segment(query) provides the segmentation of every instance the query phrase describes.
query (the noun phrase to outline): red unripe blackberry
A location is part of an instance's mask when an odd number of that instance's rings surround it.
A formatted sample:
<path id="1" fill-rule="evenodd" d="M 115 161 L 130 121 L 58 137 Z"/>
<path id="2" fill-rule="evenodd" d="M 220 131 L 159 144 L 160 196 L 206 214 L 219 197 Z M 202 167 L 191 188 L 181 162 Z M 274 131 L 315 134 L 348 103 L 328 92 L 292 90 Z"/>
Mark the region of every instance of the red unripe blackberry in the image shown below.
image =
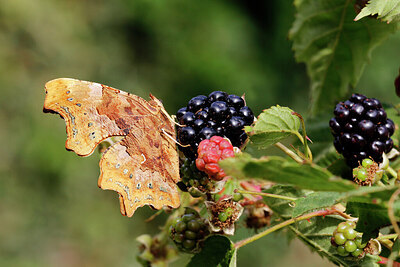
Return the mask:
<path id="1" fill-rule="evenodd" d="M 196 165 L 197 169 L 206 173 L 213 180 L 220 181 L 225 177 L 225 173 L 218 164 L 219 161 L 234 156 L 233 146 L 229 141 L 219 136 L 214 136 L 209 140 L 204 140 L 199 144 L 198 151 L 198 157 L 196 160 Z"/>
<path id="2" fill-rule="evenodd" d="M 342 154 L 346 159 L 347 164 L 352 168 L 356 167 L 365 158 L 372 157 L 376 163 L 382 162 L 382 153 L 388 153 L 393 147 L 393 142 L 391 138 L 395 129 L 393 121 L 387 118 L 387 115 L 383 108 L 381 103 L 376 98 L 369 98 L 360 94 L 353 94 L 349 100 L 337 104 L 334 110 L 334 117 L 328 122 L 334 137 L 334 145 L 337 151 Z"/>

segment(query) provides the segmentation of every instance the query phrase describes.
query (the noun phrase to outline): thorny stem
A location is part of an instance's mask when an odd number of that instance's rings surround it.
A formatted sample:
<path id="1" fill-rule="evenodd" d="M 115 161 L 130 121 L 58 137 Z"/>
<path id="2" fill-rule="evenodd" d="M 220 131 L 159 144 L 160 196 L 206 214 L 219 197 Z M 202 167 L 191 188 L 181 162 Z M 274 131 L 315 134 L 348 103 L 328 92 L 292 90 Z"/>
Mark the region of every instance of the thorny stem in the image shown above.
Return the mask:
<path id="1" fill-rule="evenodd" d="M 400 229 L 397 223 L 394 213 L 393 207 L 395 199 L 397 198 L 400 193 L 400 188 L 396 190 L 390 198 L 389 202 L 388 203 L 388 215 L 392 225 L 395 231 L 399 236 L 400 234 Z"/>
<path id="2" fill-rule="evenodd" d="M 243 194 L 247 194 L 256 195 L 264 196 L 274 198 L 287 200 L 291 201 L 295 201 L 298 199 L 296 198 L 295 198 L 279 195 L 267 193 L 261 192 L 251 191 L 235 189 L 235 192 Z"/>
<path id="3" fill-rule="evenodd" d="M 300 141 L 304 144 L 304 150 L 305 158 L 309 159 L 310 162 L 312 162 L 312 153 L 309 147 L 308 147 L 306 131 L 304 120 L 302 116 L 298 113 L 297 112 L 293 112 L 291 113 L 299 118 L 301 122 L 302 130 L 303 137 L 301 139 L 299 136 Z"/>
<path id="4" fill-rule="evenodd" d="M 282 150 L 282 151 L 290 157 L 297 162 L 301 164 L 303 164 L 304 161 L 295 153 L 281 143 L 280 142 L 276 142 L 278 143 L 275 143 L 275 146 Z"/>
<path id="5" fill-rule="evenodd" d="M 235 243 L 235 248 L 237 249 L 261 238 L 271 233 L 284 227 L 292 224 L 298 221 L 311 219 L 311 218 L 319 216 L 324 216 L 328 215 L 337 214 L 342 215 L 335 209 L 325 209 L 327 210 L 322 210 L 313 212 L 293 218 L 274 226 L 260 233 L 246 239 L 239 241 Z"/>

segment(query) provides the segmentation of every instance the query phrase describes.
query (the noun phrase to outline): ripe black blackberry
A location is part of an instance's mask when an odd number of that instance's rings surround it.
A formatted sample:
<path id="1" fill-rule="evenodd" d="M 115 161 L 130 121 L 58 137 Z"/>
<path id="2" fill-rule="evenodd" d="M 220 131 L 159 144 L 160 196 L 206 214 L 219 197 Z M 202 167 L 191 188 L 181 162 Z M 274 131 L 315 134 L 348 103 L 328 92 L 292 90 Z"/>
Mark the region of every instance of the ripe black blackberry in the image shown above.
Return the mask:
<path id="1" fill-rule="evenodd" d="M 387 118 L 387 114 L 382 107 L 380 101 L 374 98 L 369 98 L 360 94 L 353 94 L 349 100 L 337 104 L 334 110 L 334 116 L 329 123 L 334 139 L 334 145 L 337 151 L 345 157 L 347 165 L 353 168 L 357 167 L 363 159 L 371 157 L 375 162 L 379 163 L 383 161 L 382 154 L 387 153 L 393 148 L 393 140 L 389 137 L 393 134 L 395 127 L 393 121 Z"/>
<path id="2" fill-rule="evenodd" d="M 204 219 L 194 210 L 190 208 L 186 208 L 184 214 L 173 221 L 169 229 L 169 233 L 170 237 L 174 242 L 179 249 L 184 252 L 191 253 L 197 252 L 201 247 L 203 241 L 209 234 L 208 225 Z"/>
<path id="3" fill-rule="evenodd" d="M 194 97 L 189 101 L 187 106 L 179 109 L 176 115 L 178 121 L 182 126 L 177 128 L 177 139 L 181 145 L 190 145 L 185 147 L 179 145 L 179 149 L 184 153 L 187 158 L 196 159 L 198 145 L 202 140 L 211 138 L 216 135 L 229 138 L 233 145 L 239 147 L 243 145 L 247 138 L 247 135 L 243 129 L 245 125 L 250 125 L 254 122 L 254 117 L 253 113 L 249 107 L 245 106 L 245 101 L 241 97 L 234 95 L 230 95 L 221 91 L 214 91 L 208 96 L 201 95 Z"/>

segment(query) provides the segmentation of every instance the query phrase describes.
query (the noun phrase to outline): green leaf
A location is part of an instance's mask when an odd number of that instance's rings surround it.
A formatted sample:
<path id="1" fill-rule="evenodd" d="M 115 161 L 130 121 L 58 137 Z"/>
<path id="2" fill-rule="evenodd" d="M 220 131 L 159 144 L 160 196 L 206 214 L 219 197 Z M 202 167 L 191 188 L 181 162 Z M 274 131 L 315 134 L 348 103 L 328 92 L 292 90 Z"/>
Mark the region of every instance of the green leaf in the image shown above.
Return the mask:
<path id="1" fill-rule="evenodd" d="M 400 21 L 400 0 L 370 0 L 366 5 L 356 17 L 354 20 L 357 21 L 365 17 L 377 15 L 377 18 L 387 22 L 387 23 Z"/>
<path id="2" fill-rule="evenodd" d="M 336 204 L 338 199 L 343 196 L 343 193 L 333 192 L 315 192 L 308 195 L 306 197 L 300 198 L 295 201 L 295 206 L 293 210 L 293 217 L 296 217 L 303 214 L 308 212 L 314 210 L 330 207 Z"/>
<path id="3" fill-rule="evenodd" d="M 363 240 L 367 240 L 377 237 L 379 233 L 379 229 L 390 224 L 390 220 L 389 220 L 387 208 L 383 207 L 380 205 L 370 203 L 348 202 L 346 208 L 346 213 L 354 217 L 358 217 L 359 219 L 357 223 L 356 230 L 363 233 Z"/>
<path id="4" fill-rule="evenodd" d="M 305 63 L 311 82 L 311 101 L 310 106 L 312 114 L 325 109 L 332 109 L 337 102 L 347 96 L 351 88 L 356 86 L 373 49 L 397 29 L 397 25 L 387 24 L 374 19 L 369 19 L 358 22 L 353 21 L 354 15 L 353 0 L 304 0 L 295 2 L 297 10 L 296 18 L 289 34 L 289 38 L 293 41 L 293 47 L 297 61 Z"/>
<path id="5" fill-rule="evenodd" d="M 295 206 L 291 205 L 291 201 L 263 196 L 264 201 L 268 206 L 270 208 L 281 217 L 285 219 L 289 219 L 292 218 L 294 207 Z M 306 193 L 305 191 L 297 189 L 292 186 L 284 185 L 279 185 L 279 184 L 263 191 L 264 192 L 279 195 L 285 196 L 293 198 L 299 198 L 303 197 Z"/>
<path id="6" fill-rule="evenodd" d="M 292 135 L 301 136 L 299 132 L 300 123 L 300 119 L 295 115 L 293 115 L 293 111 L 287 107 L 273 106 L 270 108 L 265 110 L 259 115 L 257 120 L 254 126 L 248 126 L 244 129 L 250 133 L 250 138 L 253 143 L 260 148 L 264 148 L 275 143 Z"/>
<path id="7" fill-rule="evenodd" d="M 310 194 L 297 199 L 295 202 L 295 206 L 293 209 L 293 217 L 296 217 L 305 213 L 309 212 L 313 210 L 317 210 L 325 208 L 330 207 L 338 203 L 348 201 L 371 204 L 375 202 L 379 202 L 381 203 L 388 200 L 390 197 L 398 187 L 394 186 L 383 187 L 377 186 L 371 187 L 361 187 L 355 190 L 349 191 L 343 193 L 333 192 L 314 192 Z"/>
<path id="8" fill-rule="evenodd" d="M 239 178 L 257 178 L 279 183 L 284 184 L 289 184 L 294 185 L 300 188 L 307 189 L 325 191 L 347 191 L 355 189 L 356 185 L 351 182 L 332 175 L 329 171 L 316 165 L 302 164 L 297 163 L 285 158 L 274 156 L 257 159 L 250 158 L 250 157 L 243 153 L 244 155 L 226 159 L 219 163 L 227 174 Z"/>
<path id="9" fill-rule="evenodd" d="M 216 266 L 221 265 L 219 266 L 226 267 L 235 266 L 234 257 L 236 260 L 236 255 L 235 251 L 231 242 L 227 237 L 219 235 L 215 235 L 206 239 L 204 245 L 203 249 L 197 254 L 193 256 L 187 266 L 189 267 L 206 266 Z"/>

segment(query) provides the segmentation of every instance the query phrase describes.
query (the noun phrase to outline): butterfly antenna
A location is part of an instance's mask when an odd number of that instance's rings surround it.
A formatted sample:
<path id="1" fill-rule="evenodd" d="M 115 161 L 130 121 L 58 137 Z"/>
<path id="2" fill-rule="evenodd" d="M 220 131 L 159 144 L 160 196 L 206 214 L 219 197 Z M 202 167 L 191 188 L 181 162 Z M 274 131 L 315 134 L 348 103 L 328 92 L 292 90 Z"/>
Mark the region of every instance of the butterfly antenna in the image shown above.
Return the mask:
<path id="1" fill-rule="evenodd" d="M 168 133 L 164 130 L 166 129 L 161 128 L 163 129 L 161 129 L 162 131 L 165 135 L 166 136 L 171 139 L 171 140 L 177 144 L 182 147 L 188 147 L 191 145 L 183 145 L 180 143 Z"/>
<path id="2" fill-rule="evenodd" d="M 168 120 L 179 127 L 183 127 L 186 125 L 182 125 L 175 121 L 176 116 L 174 115 L 170 116 L 172 115 L 169 115 L 167 111 L 163 108 L 161 108 L 162 113 L 168 118 Z"/>

